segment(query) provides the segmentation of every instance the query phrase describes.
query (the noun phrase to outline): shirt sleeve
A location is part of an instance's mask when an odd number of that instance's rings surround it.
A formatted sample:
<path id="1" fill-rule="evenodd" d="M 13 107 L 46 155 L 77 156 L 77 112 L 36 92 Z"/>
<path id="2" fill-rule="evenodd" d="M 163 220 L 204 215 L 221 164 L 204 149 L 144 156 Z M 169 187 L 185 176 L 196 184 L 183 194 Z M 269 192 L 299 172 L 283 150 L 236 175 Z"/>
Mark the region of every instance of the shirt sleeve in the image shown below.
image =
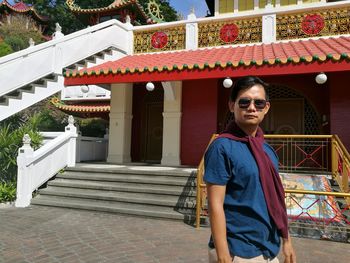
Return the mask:
<path id="1" fill-rule="evenodd" d="M 205 155 L 204 160 L 205 165 L 204 180 L 207 183 L 218 185 L 226 185 L 230 178 L 232 173 L 231 168 L 230 160 L 229 160 L 225 146 L 225 141 L 230 139 L 223 138 L 219 138 L 214 141 L 209 147 Z"/>

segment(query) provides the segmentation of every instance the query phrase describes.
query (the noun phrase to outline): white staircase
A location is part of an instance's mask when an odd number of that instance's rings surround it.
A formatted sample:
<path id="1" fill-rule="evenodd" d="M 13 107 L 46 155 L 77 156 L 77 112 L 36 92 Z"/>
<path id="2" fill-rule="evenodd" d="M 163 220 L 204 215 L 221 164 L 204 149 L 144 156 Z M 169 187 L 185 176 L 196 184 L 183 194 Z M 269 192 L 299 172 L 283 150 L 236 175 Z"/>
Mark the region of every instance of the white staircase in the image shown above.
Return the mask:
<path id="1" fill-rule="evenodd" d="M 90 67 L 104 62 L 110 60 L 114 60 L 122 57 L 132 52 L 132 40 L 133 36 L 131 24 L 124 24 L 116 20 L 111 20 L 79 31 L 66 36 L 62 36 L 42 44 L 28 48 L 1 58 L 0 59 L 0 121 L 52 95 L 61 91 L 64 87 L 64 78 L 62 74 L 64 68 L 75 68 Z"/>

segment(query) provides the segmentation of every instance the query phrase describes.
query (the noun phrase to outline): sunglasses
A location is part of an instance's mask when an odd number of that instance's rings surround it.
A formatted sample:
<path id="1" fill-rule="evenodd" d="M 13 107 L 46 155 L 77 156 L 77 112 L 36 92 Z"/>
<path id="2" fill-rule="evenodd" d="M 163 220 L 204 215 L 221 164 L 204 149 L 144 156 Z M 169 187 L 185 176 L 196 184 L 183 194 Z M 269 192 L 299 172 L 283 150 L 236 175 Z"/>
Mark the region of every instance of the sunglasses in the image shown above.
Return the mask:
<path id="1" fill-rule="evenodd" d="M 240 98 L 238 102 L 239 108 L 243 109 L 247 109 L 251 104 L 253 102 L 255 107 L 257 110 L 261 110 L 265 108 L 267 103 L 267 101 L 263 99 L 256 99 L 244 98 Z"/>

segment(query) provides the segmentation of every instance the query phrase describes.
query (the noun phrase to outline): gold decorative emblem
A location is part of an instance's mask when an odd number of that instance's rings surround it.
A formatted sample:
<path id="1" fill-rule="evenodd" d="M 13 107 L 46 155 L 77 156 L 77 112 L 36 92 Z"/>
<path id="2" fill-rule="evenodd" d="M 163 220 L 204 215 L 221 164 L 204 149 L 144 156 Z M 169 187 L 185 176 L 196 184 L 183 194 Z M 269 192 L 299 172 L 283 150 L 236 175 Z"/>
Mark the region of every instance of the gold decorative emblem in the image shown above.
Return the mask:
<path id="1" fill-rule="evenodd" d="M 198 24 L 199 31 L 198 35 L 199 39 L 198 41 L 199 47 L 203 47 L 218 46 L 230 44 L 235 43 L 239 44 L 246 43 L 254 43 L 262 41 L 262 20 L 260 17 L 251 19 L 222 21 L 203 23 Z"/>

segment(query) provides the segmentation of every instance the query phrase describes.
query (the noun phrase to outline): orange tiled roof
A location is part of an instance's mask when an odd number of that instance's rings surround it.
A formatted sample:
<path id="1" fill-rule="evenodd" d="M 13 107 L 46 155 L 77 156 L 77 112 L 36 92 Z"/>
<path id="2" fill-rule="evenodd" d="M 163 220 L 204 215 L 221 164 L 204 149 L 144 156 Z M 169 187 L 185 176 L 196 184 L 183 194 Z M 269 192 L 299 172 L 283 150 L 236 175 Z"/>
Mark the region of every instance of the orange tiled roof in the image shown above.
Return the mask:
<path id="1" fill-rule="evenodd" d="M 57 98 L 50 99 L 52 104 L 59 109 L 69 112 L 82 112 L 87 113 L 106 112 L 110 112 L 110 103 L 108 102 L 101 102 L 93 104 L 89 103 L 79 104 L 65 104 Z"/>
<path id="2" fill-rule="evenodd" d="M 183 71 L 195 69 L 200 70 L 207 68 L 235 68 L 253 65 L 259 67 L 266 65 L 287 64 L 294 64 L 332 61 L 349 60 L 350 56 L 350 37 L 346 36 L 295 41 L 283 42 L 268 44 L 259 44 L 251 45 L 201 49 L 189 51 L 185 51 L 153 53 L 134 55 L 127 56 L 112 62 L 107 62 L 97 66 L 80 70 L 68 70 L 64 73 L 67 79 L 73 78 L 103 75 L 122 75 L 146 72 Z"/>

